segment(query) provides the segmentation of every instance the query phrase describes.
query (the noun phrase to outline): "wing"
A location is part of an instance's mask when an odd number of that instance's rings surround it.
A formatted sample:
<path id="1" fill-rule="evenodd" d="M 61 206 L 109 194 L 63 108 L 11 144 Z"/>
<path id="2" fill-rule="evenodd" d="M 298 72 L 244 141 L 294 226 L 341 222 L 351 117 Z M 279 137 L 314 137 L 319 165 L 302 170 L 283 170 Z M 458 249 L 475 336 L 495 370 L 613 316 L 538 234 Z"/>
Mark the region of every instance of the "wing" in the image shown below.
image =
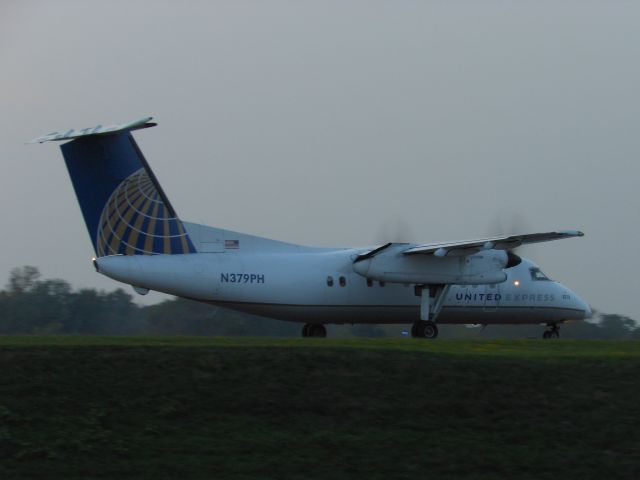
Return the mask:
<path id="1" fill-rule="evenodd" d="M 423 254 L 430 254 L 439 257 L 461 255 L 468 255 L 478 251 L 491 249 L 508 250 L 526 244 L 538 243 L 574 237 L 580 237 L 585 234 L 581 231 L 570 230 L 566 231 L 558 231 L 518 235 L 501 236 L 474 240 L 417 245 L 412 246 L 401 252 L 406 255 Z"/>

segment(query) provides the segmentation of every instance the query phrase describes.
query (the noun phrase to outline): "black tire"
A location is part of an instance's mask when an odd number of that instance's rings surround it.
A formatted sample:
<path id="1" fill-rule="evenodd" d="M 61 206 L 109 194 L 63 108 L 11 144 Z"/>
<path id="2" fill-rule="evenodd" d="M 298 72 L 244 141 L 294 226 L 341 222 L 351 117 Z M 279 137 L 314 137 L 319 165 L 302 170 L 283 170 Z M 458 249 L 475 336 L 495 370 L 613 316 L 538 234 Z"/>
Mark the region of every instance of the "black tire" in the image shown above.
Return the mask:
<path id="1" fill-rule="evenodd" d="M 424 322 L 425 324 L 423 328 L 423 337 L 429 339 L 436 339 L 438 335 L 438 328 L 436 324 L 430 321 L 428 322 Z"/>
<path id="2" fill-rule="evenodd" d="M 320 338 L 325 338 L 326 336 L 326 329 L 324 325 L 322 324 L 310 324 L 309 327 L 308 331 L 308 335 L 309 337 Z"/>
<path id="3" fill-rule="evenodd" d="M 549 339 L 550 337 L 550 332 L 548 331 L 544 331 L 543 335 L 543 339 Z"/>
<path id="4" fill-rule="evenodd" d="M 553 339 L 557 339 L 560 337 L 559 332 L 558 330 L 553 330 L 549 332 L 549 338 Z"/>
<path id="5" fill-rule="evenodd" d="M 311 326 L 311 324 L 306 324 L 303 326 L 302 333 L 302 337 L 305 338 L 309 336 L 309 330 Z"/>
<path id="6" fill-rule="evenodd" d="M 420 338 L 433 339 L 437 338 L 438 334 L 438 330 L 437 326 L 434 322 L 430 321 L 419 321 L 414 324 L 412 328 L 412 336 L 416 338 Z"/>

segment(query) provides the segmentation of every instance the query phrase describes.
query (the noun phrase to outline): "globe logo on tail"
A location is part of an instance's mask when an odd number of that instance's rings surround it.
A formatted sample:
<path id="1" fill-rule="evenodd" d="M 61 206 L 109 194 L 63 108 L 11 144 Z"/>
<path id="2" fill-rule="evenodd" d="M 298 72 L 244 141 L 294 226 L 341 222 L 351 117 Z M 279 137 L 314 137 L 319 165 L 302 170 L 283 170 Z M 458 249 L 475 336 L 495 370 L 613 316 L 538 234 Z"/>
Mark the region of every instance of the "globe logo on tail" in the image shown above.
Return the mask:
<path id="1" fill-rule="evenodd" d="M 196 251 L 179 219 L 175 217 L 167 206 L 143 167 L 122 181 L 113 192 L 105 205 L 99 220 L 96 243 L 98 256 L 120 254 L 131 255 L 172 254 L 195 253 Z"/>

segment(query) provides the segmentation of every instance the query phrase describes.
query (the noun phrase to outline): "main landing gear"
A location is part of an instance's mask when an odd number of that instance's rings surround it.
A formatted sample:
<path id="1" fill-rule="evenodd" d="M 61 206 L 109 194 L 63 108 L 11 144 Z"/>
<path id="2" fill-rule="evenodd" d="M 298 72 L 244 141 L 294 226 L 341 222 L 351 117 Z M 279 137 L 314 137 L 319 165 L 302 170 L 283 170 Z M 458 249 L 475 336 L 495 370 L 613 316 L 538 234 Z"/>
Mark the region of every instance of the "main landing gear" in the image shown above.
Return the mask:
<path id="1" fill-rule="evenodd" d="M 432 321 L 422 321 L 422 320 L 413 324 L 411 331 L 412 337 L 417 338 L 422 338 L 433 339 L 437 338 L 438 334 L 438 329 L 436 324 Z"/>
<path id="2" fill-rule="evenodd" d="M 560 337 L 559 330 L 559 328 L 557 324 L 549 324 L 549 330 L 546 330 L 543 334 L 543 339 L 556 339 Z"/>
<path id="3" fill-rule="evenodd" d="M 415 322 L 412 327 L 411 333 L 414 338 L 436 339 L 438 335 L 438 328 L 435 322 L 442 309 L 443 304 L 450 287 L 449 285 L 421 285 L 416 287 L 415 294 L 421 297 L 420 316 L 420 321 Z"/>
<path id="4" fill-rule="evenodd" d="M 327 334 L 325 326 L 322 324 L 313 324 L 309 323 L 305 324 L 302 330 L 302 337 L 308 337 L 325 338 Z"/>

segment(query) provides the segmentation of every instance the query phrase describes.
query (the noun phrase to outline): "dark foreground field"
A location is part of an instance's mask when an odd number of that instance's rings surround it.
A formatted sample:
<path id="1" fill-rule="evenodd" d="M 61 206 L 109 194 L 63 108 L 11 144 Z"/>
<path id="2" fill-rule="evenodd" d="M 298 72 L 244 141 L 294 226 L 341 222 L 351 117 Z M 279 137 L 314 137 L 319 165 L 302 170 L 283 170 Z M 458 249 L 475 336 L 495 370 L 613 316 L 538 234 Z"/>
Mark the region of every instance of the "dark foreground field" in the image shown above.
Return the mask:
<path id="1" fill-rule="evenodd" d="M 0 339 L 0 478 L 297 478 L 302 479 L 381 478 L 458 478 L 543 479 L 640 478 L 640 343 L 511 341 L 507 342 L 383 340 L 246 340 L 187 338 L 12 337 Z"/>

